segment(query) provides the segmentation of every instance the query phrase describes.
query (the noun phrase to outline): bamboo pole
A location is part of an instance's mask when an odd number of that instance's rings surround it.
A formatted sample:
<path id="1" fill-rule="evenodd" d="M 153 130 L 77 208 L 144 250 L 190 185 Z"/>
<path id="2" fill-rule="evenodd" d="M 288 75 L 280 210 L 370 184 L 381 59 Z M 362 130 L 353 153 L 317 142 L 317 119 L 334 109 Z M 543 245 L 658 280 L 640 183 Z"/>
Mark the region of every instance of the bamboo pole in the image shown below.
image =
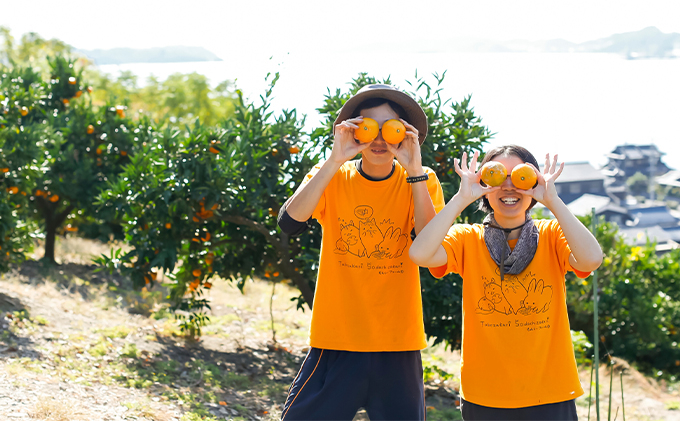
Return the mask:
<path id="1" fill-rule="evenodd" d="M 592 273 L 593 280 L 592 282 L 594 311 L 594 353 L 595 355 L 594 359 L 596 391 L 596 415 L 597 421 L 600 421 L 599 392 L 599 341 L 598 318 L 598 298 L 597 270 Z M 591 230 L 594 236 L 596 234 L 596 214 L 594 206 L 592 209 Z"/>

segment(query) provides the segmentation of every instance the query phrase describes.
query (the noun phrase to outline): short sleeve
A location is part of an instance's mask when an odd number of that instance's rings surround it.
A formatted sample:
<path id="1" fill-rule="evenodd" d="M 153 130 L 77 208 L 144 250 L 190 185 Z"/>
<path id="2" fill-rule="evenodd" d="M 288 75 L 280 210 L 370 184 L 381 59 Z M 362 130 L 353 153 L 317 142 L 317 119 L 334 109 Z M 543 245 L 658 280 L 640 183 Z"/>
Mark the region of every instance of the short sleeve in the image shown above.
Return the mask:
<path id="1" fill-rule="evenodd" d="M 471 233 L 472 229 L 472 225 L 459 224 L 451 227 L 442 243 L 442 245 L 447 255 L 447 264 L 439 267 L 429 268 L 430 272 L 435 278 L 440 278 L 449 273 L 456 273 L 461 274 L 464 270 L 464 247 L 465 237 Z"/>
<path id="2" fill-rule="evenodd" d="M 431 169 L 427 167 L 424 167 L 424 171 L 428 176 L 427 185 L 428 191 L 432 200 L 436 213 L 438 213 L 445 207 L 445 202 L 442 188 L 437 176 L 435 172 Z"/>
<path id="3" fill-rule="evenodd" d="M 573 268 L 570 263 L 569 260 L 571 254 L 571 250 L 566 238 L 557 220 L 555 219 L 550 221 L 550 229 L 553 233 L 555 237 L 555 244 L 556 250 L 562 271 L 565 273 L 568 271 L 573 271 L 579 278 L 583 279 L 589 277 L 592 272 L 583 272 Z"/>
<path id="4" fill-rule="evenodd" d="M 324 190 L 313 212 L 311 217 L 322 223 L 325 213 L 326 201 L 326 194 L 325 190 Z M 321 168 L 321 164 L 316 164 L 305 177 L 303 181 L 302 180 L 302 185 L 306 185 Z"/>

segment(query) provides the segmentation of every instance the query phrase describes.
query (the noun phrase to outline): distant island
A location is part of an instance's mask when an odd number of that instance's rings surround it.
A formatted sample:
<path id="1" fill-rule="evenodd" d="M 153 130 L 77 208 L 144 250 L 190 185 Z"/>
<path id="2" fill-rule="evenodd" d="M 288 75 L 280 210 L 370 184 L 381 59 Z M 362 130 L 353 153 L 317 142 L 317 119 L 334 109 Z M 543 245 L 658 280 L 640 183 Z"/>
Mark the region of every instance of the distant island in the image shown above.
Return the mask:
<path id="1" fill-rule="evenodd" d="M 564 53 L 573 52 L 616 53 L 628 59 L 645 59 L 658 58 L 669 59 L 680 58 L 680 33 L 664 33 L 655 27 L 648 27 L 639 31 L 616 34 L 603 38 L 581 43 L 574 43 L 561 39 L 556 39 L 544 41 L 535 41 L 517 40 L 504 42 L 478 39 L 455 39 L 449 40 L 430 49 L 463 52 L 535 52 L 539 53 L 548 52 Z"/>
<path id="2" fill-rule="evenodd" d="M 122 48 L 86 50 L 76 50 L 76 52 L 83 54 L 94 61 L 98 65 L 116 64 L 137 63 L 163 63 L 186 62 L 221 61 L 215 54 L 202 47 L 171 46 L 169 47 L 163 47 L 144 49 Z"/>

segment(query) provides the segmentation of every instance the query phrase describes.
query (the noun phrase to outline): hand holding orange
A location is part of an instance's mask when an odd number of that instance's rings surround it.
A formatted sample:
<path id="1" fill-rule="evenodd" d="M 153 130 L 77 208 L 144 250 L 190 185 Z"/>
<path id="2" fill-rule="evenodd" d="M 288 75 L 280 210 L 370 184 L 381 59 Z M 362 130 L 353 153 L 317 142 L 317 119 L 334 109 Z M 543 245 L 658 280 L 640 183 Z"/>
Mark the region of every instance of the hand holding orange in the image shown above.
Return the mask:
<path id="1" fill-rule="evenodd" d="M 537 180 L 537 176 L 533 168 L 527 164 L 521 164 L 514 167 L 511 173 L 511 180 L 514 186 L 520 189 L 527 190 L 533 188 L 536 184 Z"/>
<path id="2" fill-rule="evenodd" d="M 505 167 L 502 163 L 495 161 L 490 161 L 485 163 L 480 170 L 481 176 L 481 180 L 487 185 L 493 187 L 500 186 L 506 180 L 507 176 L 507 171 Z"/>

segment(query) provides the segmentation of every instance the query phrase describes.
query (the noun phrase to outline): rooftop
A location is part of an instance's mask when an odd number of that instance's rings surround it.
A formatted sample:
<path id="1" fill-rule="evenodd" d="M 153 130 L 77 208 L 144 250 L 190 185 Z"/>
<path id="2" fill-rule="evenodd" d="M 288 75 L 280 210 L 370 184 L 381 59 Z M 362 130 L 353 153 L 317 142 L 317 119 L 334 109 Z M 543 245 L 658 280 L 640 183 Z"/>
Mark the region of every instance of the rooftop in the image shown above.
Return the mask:
<path id="1" fill-rule="evenodd" d="M 605 180 L 605 175 L 594 167 L 588 162 L 569 162 L 565 164 L 564 169 L 562 173 L 556 181 L 556 184 L 573 182 L 588 181 L 594 181 Z M 543 171 L 543 165 L 539 170 Z"/>

